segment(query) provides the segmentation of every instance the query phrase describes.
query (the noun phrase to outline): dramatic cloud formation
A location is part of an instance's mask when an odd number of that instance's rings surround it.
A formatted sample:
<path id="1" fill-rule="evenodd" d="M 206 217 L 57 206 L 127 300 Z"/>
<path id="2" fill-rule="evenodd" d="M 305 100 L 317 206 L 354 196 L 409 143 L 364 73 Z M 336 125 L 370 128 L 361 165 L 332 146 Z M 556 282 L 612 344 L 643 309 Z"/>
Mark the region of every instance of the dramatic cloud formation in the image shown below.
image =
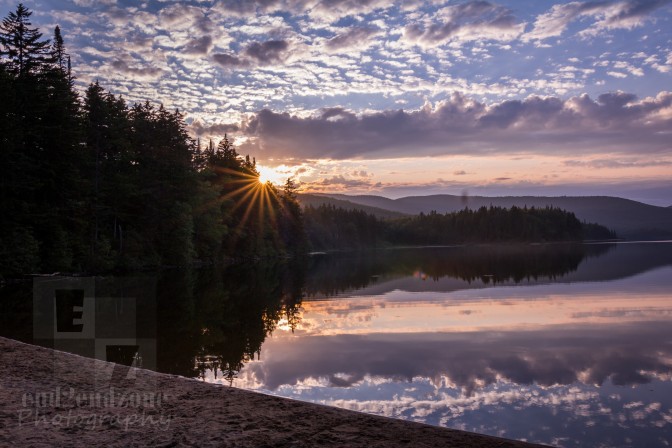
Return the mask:
<path id="1" fill-rule="evenodd" d="M 640 100 L 633 94 L 616 92 L 600 95 L 596 100 L 584 95 L 566 99 L 531 96 L 524 100 L 512 100 L 491 104 L 483 103 L 456 93 L 451 98 L 432 107 L 428 105 L 420 110 L 408 112 L 402 110 L 367 113 L 358 116 L 342 109 L 325 109 L 320 116 L 304 118 L 263 109 L 241 129 L 251 139 L 244 149 L 274 158 L 291 157 L 302 159 L 330 158 L 334 159 L 407 157 L 411 154 L 418 156 L 556 152 L 567 153 L 636 151 L 641 154 L 653 154 L 669 151 L 669 140 L 672 127 L 672 93 L 661 93 L 657 97 Z"/>

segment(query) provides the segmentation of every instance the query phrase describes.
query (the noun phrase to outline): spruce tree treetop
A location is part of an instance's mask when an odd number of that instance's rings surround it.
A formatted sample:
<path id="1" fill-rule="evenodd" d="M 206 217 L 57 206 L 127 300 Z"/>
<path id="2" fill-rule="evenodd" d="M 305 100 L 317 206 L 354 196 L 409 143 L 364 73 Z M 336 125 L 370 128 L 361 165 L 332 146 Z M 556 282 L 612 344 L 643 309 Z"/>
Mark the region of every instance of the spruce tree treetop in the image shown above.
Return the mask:
<path id="1" fill-rule="evenodd" d="M 64 43 L 59 26 L 56 26 L 54 30 L 54 39 L 52 47 L 52 53 L 56 64 L 61 71 L 65 72 L 66 68 L 69 63 L 69 56 L 66 52 Z"/>
<path id="2" fill-rule="evenodd" d="M 229 137 L 225 134 L 224 138 L 220 141 L 217 148 L 217 152 L 220 156 L 223 161 L 228 162 L 238 162 L 238 154 L 233 145 L 228 138 Z"/>
<path id="3" fill-rule="evenodd" d="M 288 199 L 292 201 L 297 199 L 297 195 L 298 187 L 295 182 L 291 177 L 287 179 L 287 180 L 283 187 L 283 196 Z"/>
<path id="4" fill-rule="evenodd" d="M 42 40 L 42 35 L 37 28 L 33 28 L 29 18 L 33 13 L 20 2 L 15 12 L 11 12 L 2 21 L 0 25 L 0 55 L 7 57 L 7 67 L 13 74 L 21 78 L 38 71 L 46 64 L 50 63 L 49 50 L 49 40 Z"/>

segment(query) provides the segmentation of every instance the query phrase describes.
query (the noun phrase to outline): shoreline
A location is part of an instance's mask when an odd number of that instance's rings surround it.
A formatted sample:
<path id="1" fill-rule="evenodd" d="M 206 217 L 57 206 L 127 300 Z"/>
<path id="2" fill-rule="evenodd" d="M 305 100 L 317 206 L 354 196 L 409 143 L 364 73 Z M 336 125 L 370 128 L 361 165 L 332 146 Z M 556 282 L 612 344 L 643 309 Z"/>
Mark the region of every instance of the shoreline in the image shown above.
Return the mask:
<path id="1" fill-rule="evenodd" d="M 259 393 L 141 369 L 133 369 L 0 337 L 0 444 L 24 446 L 162 446 L 279 447 L 391 447 L 395 446 L 422 447 L 502 447 L 521 448 L 543 446 L 533 444 L 373 415 Z"/>
<path id="2" fill-rule="evenodd" d="M 390 250 L 437 249 L 472 247 L 483 247 L 532 246 L 576 244 L 577 245 L 618 244 L 647 243 L 664 243 L 672 241 L 663 239 L 645 240 L 637 239 L 633 240 L 619 239 L 591 240 L 566 240 L 534 241 L 503 241 L 461 242 L 452 244 L 396 245 L 384 245 L 371 247 L 312 250 L 301 254 L 240 258 L 227 258 L 217 261 L 197 261 L 182 265 L 168 265 L 146 266 L 135 269 L 115 269 L 97 272 L 59 272 L 27 273 L 4 277 L 0 273 L 0 286 L 33 281 L 34 278 L 65 277 L 110 277 L 144 273 L 157 273 L 174 270 L 197 269 L 219 266 L 224 268 L 251 263 L 274 262 L 284 262 L 300 258 L 308 258 L 316 256 L 354 254 Z"/>

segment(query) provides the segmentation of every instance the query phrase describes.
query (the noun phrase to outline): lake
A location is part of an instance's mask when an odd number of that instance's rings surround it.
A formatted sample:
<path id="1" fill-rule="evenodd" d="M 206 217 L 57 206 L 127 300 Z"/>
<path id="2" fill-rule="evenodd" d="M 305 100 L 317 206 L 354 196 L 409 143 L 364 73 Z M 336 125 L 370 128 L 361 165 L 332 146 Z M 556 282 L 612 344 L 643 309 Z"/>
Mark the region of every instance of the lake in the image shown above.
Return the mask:
<path id="1" fill-rule="evenodd" d="M 646 243 L 513 245 L 394 249 L 360 253 L 316 254 L 303 261 L 241 265 L 224 269 L 174 270 L 155 276 L 144 274 L 131 280 L 104 278 L 95 279 L 96 296 L 111 298 L 104 307 L 108 324 L 128 312 L 120 304 L 135 296 L 136 334 L 155 341 L 153 354 L 146 355 L 144 367 L 281 396 L 398 418 L 499 436 L 562 446 L 663 447 L 672 439 L 672 242 Z M 65 347 L 39 339 L 30 284 L 0 288 L 1 335 L 44 345 Z M 153 300 L 133 291 L 151 284 Z M 96 356 L 82 344 L 70 351 Z"/>

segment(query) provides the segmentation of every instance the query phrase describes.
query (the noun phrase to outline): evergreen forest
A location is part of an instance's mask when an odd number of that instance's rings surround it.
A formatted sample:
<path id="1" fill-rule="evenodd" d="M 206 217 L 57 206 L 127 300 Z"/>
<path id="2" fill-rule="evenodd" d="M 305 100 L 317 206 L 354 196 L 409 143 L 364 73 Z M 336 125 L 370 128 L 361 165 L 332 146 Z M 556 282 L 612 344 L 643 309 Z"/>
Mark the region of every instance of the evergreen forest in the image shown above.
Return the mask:
<path id="1" fill-rule="evenodd" d="M 492 242 L 501 243 L 524 242 L 549 242 L 593 240 L 611 240 L 617 237 L 614 232 L 599 224 L 581 222 L 573 213 L 551 207 L 538 208 L 516 207 L 507 208 L 497 207 L 482 207 L 476 210 L 467 208 L 457 212 L 442 214 L 436 212 L 392 219 L 382 219 L 358 209 L 349 210 L 325 204 L 317 207 L 309 206 L 304 209 L 305 227 L 311 247 L 315 250 L 350 249 L 362 249 L 374 247 L 406 246 L 449 245 Z"/>
<path id="2" fill-rule="evenodd" d="M 228 138 L 202 146 L 188 135 L 183 114 L 149 102 L 132 104 L 106 90 L 95 81 L 83 93 L 77 92 L 71 62 L 59 27 L 54 28 L 53 39 L 46 39 L 31 23 L 32 12 L 21 4 L 0 23 L 0 273 L 7 275 L 36 272 L 55 272 L 129 270 L 152 266 L 174 266 L 219 260 L 282 255 L 305 251 L 301 214 L 292 180 L 280 190 L 270 183 L 260 184 L 254 158 L 240 156 Z"/>

